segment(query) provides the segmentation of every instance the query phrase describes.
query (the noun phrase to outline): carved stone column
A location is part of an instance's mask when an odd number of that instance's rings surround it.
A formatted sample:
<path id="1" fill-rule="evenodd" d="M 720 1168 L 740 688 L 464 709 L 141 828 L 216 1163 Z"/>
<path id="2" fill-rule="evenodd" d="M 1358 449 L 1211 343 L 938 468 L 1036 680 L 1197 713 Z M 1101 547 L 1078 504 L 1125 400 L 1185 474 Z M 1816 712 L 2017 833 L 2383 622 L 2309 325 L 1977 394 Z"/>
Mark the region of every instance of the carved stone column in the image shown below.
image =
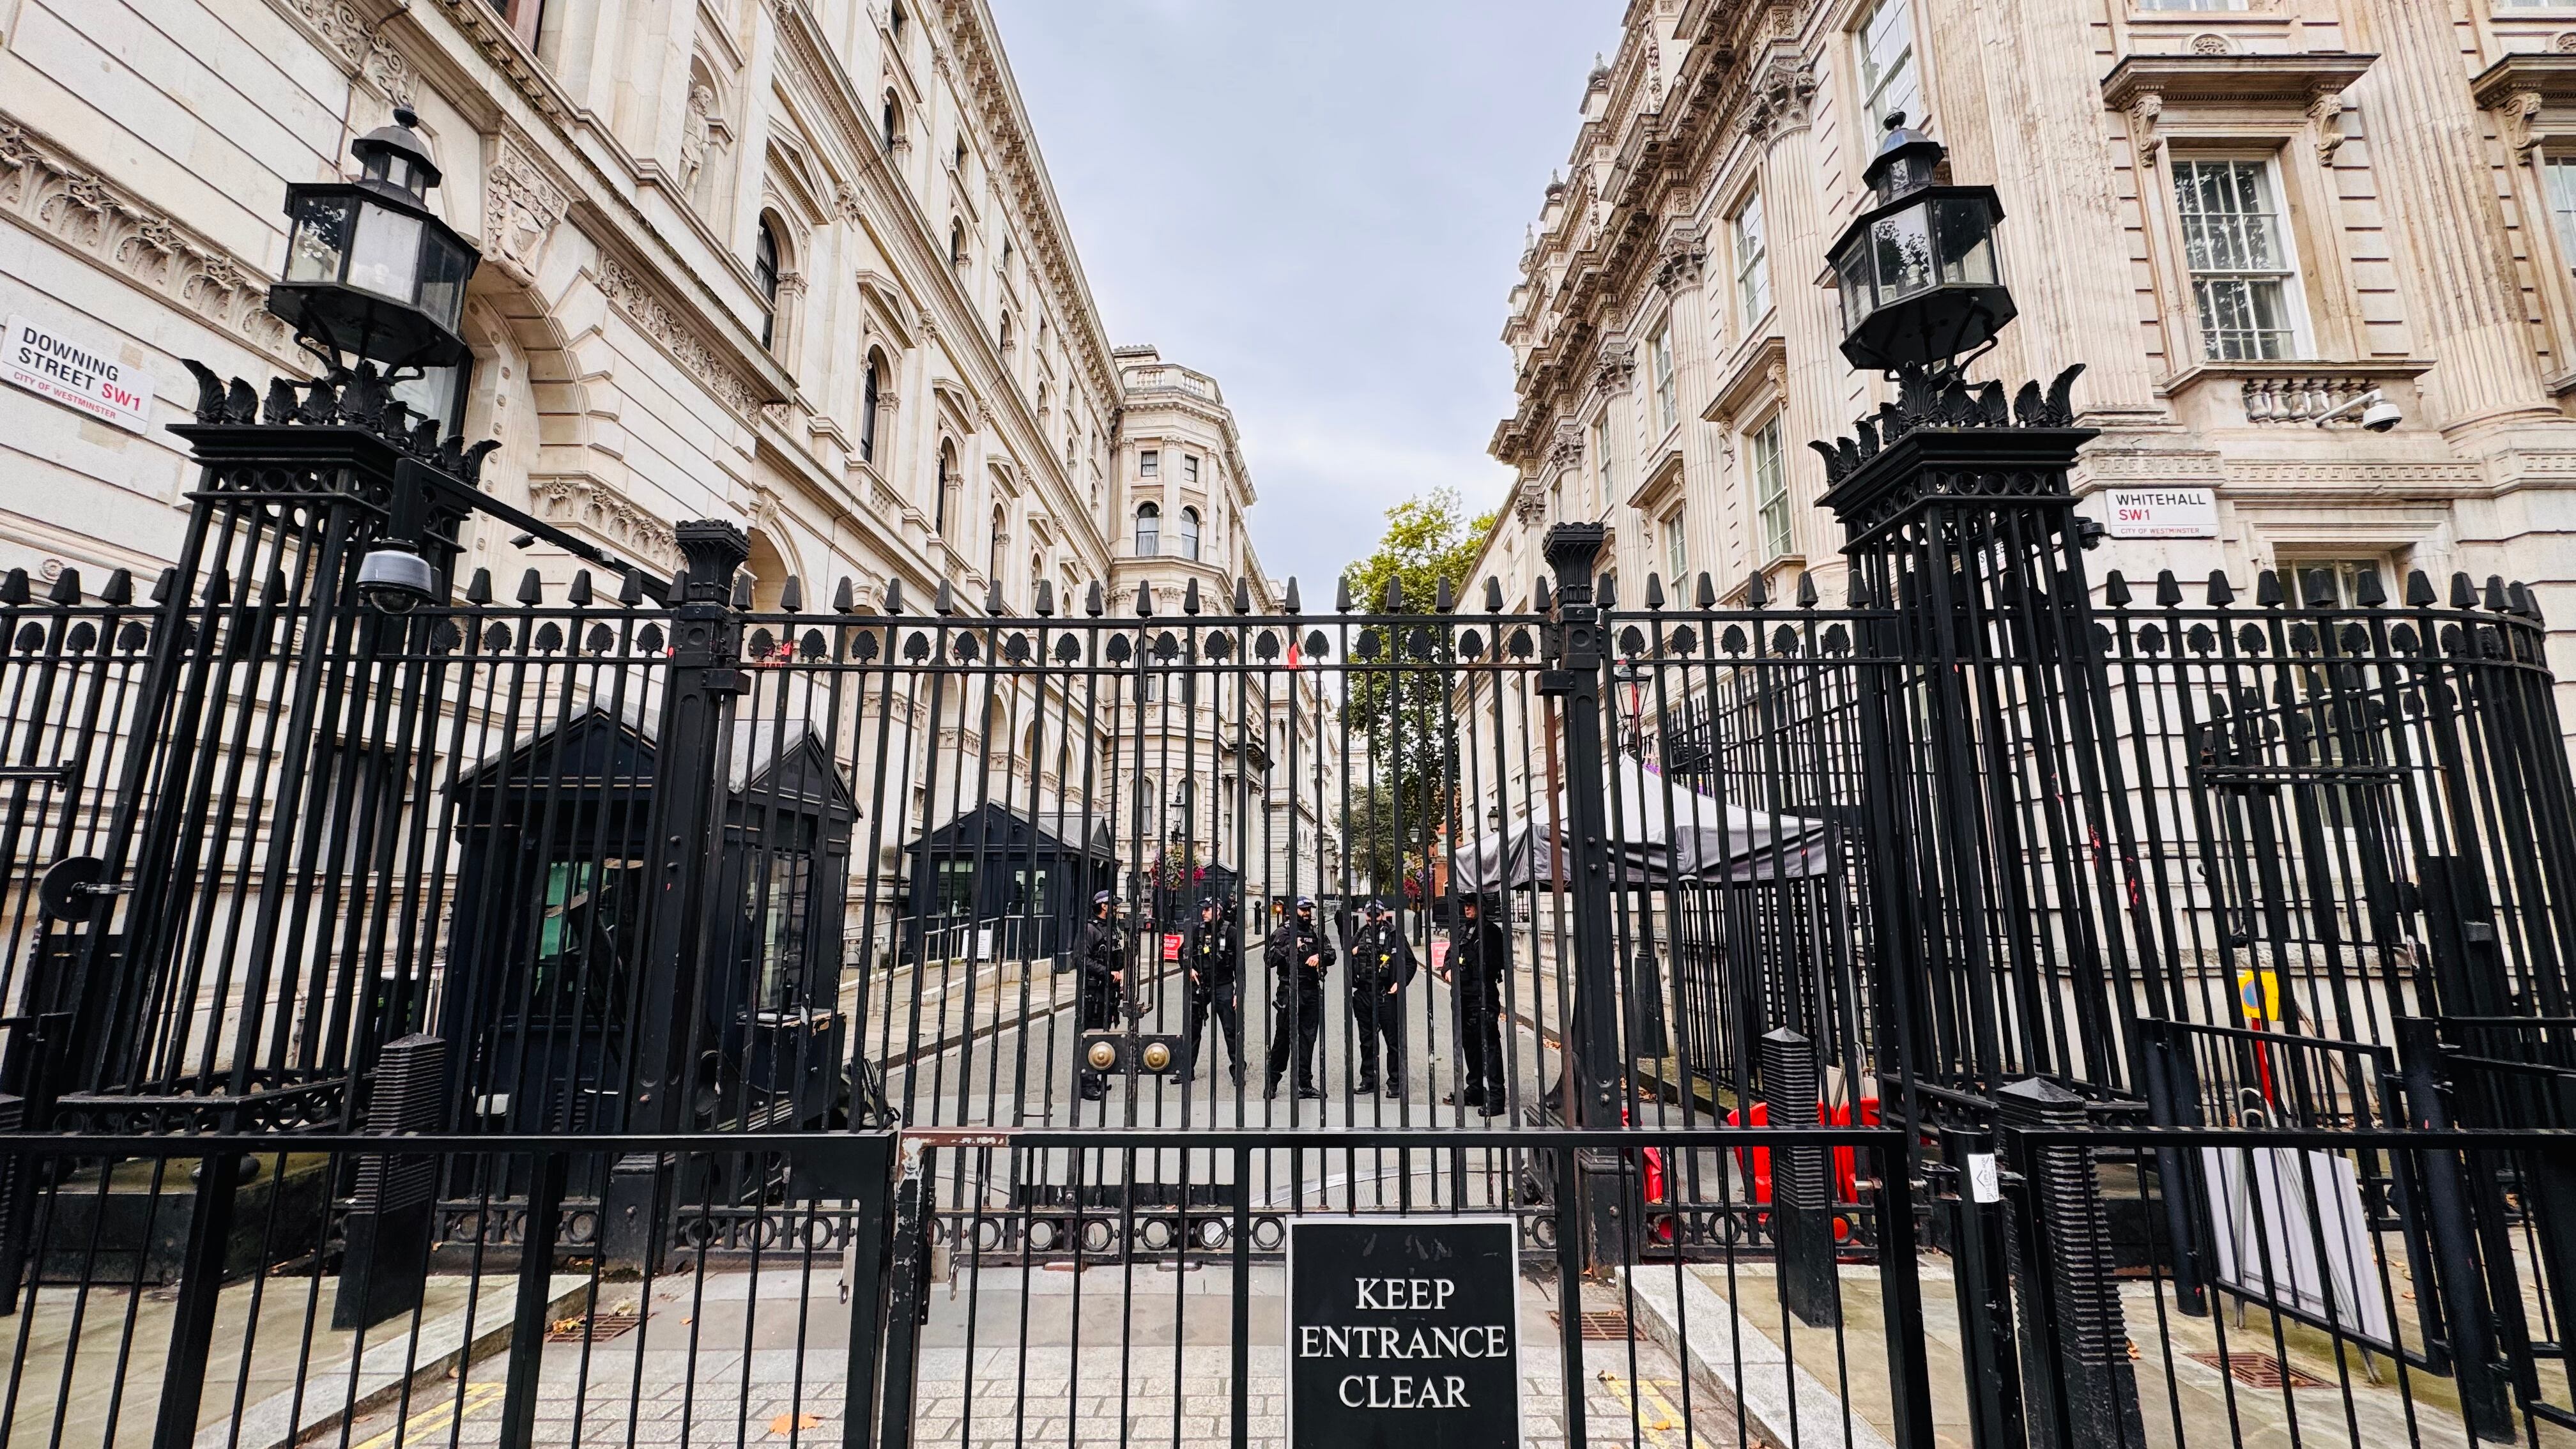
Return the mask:
<path id="1" fill-rule="evenodd" d="M 1836 435 L 1843 429 L 1849 367 L 1840 352 L 1841 320 L 1833 292 L 1814 284 L 1825 271 L 1829 234 L 1819 179 L 1824 172 L 1809 117 L 1817 80 L 1806 64 L 1783 56 L 1772 60 L 1762 79 L 1752 125 L 1766 143 L 1762 188 L 1773 299 L 1785 348 L 1783 442 Z M 1786 460 L 1792 508 L 1801 519 L 1816 506 L 1824 487 L 1801 449 Z M 1812 520 L 1799 526 L 1811 558 L 1831 557 Z"/>
<path id="2" fill-rule="evenodd" d="M 2409 0 L 2367 0 L 2358 7 L 2362 33 L 2354 48 L 2376 50 L 2381 58 L 2349 90 L 2361 108 L 2389 229 L 2405 259 L 2397 271 L 2407 282 L 2407 319 L 2417 353 L 2438 360 L 2422 383 L 2437 419 L 2447 430 L 2514 417 L 2554 414 L 2543 387 L 2478 112 L 2462 80 L 2459 43 L 2447 8 Z"/>

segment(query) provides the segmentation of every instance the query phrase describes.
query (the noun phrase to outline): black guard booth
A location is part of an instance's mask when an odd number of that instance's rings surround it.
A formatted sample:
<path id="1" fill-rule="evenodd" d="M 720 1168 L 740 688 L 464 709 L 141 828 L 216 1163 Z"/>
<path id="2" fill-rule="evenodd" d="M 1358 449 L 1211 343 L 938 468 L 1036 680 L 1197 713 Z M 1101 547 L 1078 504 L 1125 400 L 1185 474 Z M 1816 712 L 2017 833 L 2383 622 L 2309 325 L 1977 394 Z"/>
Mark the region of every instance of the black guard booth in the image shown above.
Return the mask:
<path id="1" fill-rule="evenodd" d="M 1034 817 L 996 801 L 973 806 L 914 840 L 906 849 L 908 908 L 905 913 L 903 952 L 906 960 L 1070 960 L 1097 891 L 1114 888 L 1117 857 L 1106 820 L 1084 818 L 1081 812 L 1043 811 Z"/>

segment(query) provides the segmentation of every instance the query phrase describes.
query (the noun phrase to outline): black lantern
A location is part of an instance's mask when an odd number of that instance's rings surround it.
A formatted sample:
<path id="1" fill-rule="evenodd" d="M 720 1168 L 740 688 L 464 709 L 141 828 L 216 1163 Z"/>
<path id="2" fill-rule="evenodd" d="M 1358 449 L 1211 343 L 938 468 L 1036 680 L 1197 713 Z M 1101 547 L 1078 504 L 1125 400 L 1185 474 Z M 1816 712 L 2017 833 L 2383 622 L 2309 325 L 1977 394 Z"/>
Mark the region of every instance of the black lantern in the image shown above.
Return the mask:
<path id="1" fill-rule="evenodd" d="M 287 187 L 286 211 L 292 222 L 283 279 L 269 292 L 268 309 L 289 323 L 309 349 L 330 354 L 335 366 L 344 355 L 392 369 L 445 367 L 462 361 L 467 351 L 456 332 L 468 280 L 480 259 L 477 250 L 433 213 L 424 199 L 441 175 L 414 131 L 418 118 L 409 107 L 396 107 L 394 124 L 371 131 L 351 144 L 362 171 L 357 182 L 295 183 Z"/>
<path id="2" fill-rule="evenodd" d="M 2017 312 L 2003 279 L 1993 230 L 2004 214 L 1993 187 L 1940 184 L 1936 178 L 1947 152 L 1936 140 L 1905 127 L 1902 112 L 1887 118 L 1887 137 L 1863 174 L 1876 202 L 1849 225 L 1828 253 L 1840 297 L 1846 336 L 1841 349 L 1855 368 L 1888 371 L 1910 368 L 1946 369 L 1959 357 L 1986 346 Z"/>

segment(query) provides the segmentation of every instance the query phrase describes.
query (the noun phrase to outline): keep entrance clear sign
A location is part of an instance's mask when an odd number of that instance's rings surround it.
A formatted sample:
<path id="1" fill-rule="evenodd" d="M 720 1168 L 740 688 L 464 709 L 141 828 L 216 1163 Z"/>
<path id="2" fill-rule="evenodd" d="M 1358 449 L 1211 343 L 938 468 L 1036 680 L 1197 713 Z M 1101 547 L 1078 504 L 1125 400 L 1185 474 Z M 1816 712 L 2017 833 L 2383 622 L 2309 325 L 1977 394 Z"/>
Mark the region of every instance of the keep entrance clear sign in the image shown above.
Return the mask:
<path id="1" fill-rule="evenodd" d="M 1287 1242 L 1289 1441 L 1292 1449 L 1509 1449 L 1520 1444 L 1519 1284 L 1516 1223 L 1508 1217 L 1487 1218 L 1293 1218 Z"/>

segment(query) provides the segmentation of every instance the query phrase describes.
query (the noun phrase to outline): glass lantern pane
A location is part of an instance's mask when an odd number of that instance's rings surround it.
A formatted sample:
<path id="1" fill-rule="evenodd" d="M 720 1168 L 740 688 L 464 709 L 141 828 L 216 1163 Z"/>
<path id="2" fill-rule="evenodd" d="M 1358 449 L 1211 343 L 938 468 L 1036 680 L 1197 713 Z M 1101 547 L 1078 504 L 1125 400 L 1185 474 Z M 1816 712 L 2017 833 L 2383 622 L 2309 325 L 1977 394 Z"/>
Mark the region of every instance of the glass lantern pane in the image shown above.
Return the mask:
<path id="1" fill-rule="evenodd" d="M 1874 306 L 1870 274 L 1870 248 L 1865 243 L 1853 244 L 1839 261 L 1837 282 L 1846 330 L 1869 312 Z"/>
<path id="2" fill-rule="evenodd" d="M 1933 284 L 1934 274 L 1929 233 L 1928 206 L 1916 205 L 1877 220 L 1872 229 L 1880 305 L 1926 290 Z"/>
<path id="3" fill-rule="evenodd" d="M 406 303 L 413 301 L 421 262 L 422 219 L 363 200 L 347 278 L 352 286 Z"/>
<path id="4" fill-rule="evenodd" d="M 349 198 L 344 195 L 308 196 L 301 201 L 294 216 L 284 279 L 287 283 L 338 281 L 342 259 L 347 246 Z"/>
<path id="5" fill-rule="evenodd" d="M 466 254 L 461 242 L 439 233 L 432 233 L 423 249 L 419 305 L 449 331 L 455 330 L 461 311 L 468 270 Z"/>
<path id="6" fill-rule="evenodd" d="M 1982 199 L 1962 199 L 1940 201 L 1935 208 L 1936 239 L 1943 283 L 1989 285 L 1997 283 L 1990 211 Z"/>

